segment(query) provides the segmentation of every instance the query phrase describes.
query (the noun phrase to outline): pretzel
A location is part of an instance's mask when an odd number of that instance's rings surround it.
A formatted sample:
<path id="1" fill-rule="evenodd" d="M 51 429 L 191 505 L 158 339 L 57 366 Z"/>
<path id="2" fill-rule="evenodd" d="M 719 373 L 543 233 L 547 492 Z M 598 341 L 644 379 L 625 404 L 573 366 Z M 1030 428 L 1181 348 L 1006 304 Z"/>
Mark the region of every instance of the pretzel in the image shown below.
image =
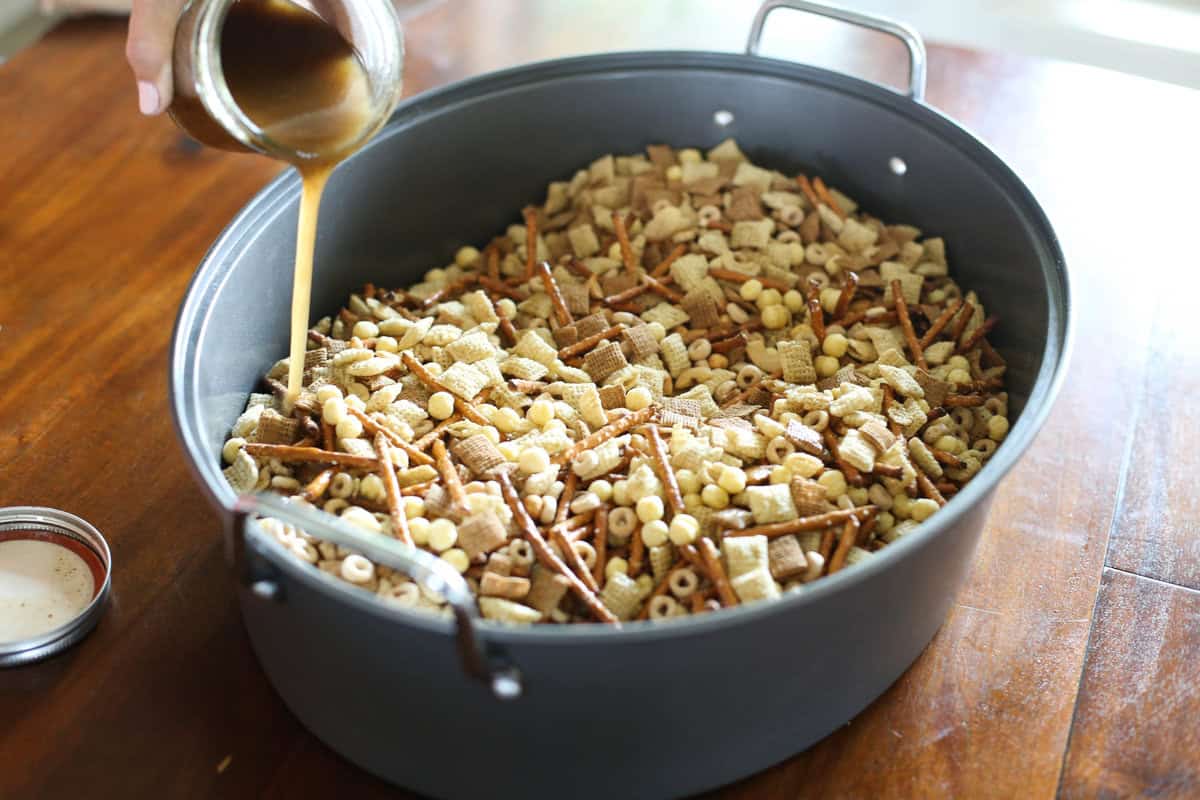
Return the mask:
<path id="1" fill-rule="evenodd" d="M 334 451 L 323 450 L 312 447 L 297 447 L 293 445 L 284 445 L 253 443 L 246 443 L 243 448 L 249 455 L 278 459 L 283 462 L 321 463 L 332 464 L 361 469 L 375 469 L 377 458 Z"/>
<path id="2" fill-rule="evenodd" d="M 650 446 L 652 461 L 663 484 L 666 498 L 674 514 L 682 514 L 686 512 L 680 489 L 675 473 L 670 464 L 665 444 L 656 426 L 650 425 L 644 428 Z"/>
<path id="3" fill-rule="evenodd" d="M 916 471 L 916 480 L 922 494 L 926 497 L 935 501 L 939 507 L 945 505 L 947 500 L 939 491 L 919 464 L 914 464 Z"/>
<path id="4" fill-rule="evenodd" d="M 600 586 L 591 572 L 587 567 L 581 556 L 574 548 L 571 541 L 564 534 L 562 528 L 554 527 L 551 531 L 551 538 L 558 546 L 563 553 L 564 560 L 592 592 L 600 592 Z"/>
<path id="5" fill-rule="evenodd" d="M 998 316 L 990 316 L 981 325 L 969 334 L 965 340 L 961 342 L 956 351 L 958 353 L 964 353 L 968 351 L 992 330 L 999 321 Z"/>
<path id="6" fill-rule="evenodd" d="M 330 467 L 324 469 L 315 476 L 305 487 L 301 493 L 301 497 L 306 501 L 310 503 L 316 503 L 326 492 L 336 470 Z"/>
<path id="7" fill-rule="evenodd" d="M 556 317 L 560 326 L 573 325 L 574 319 L 563 298 L 548 262 L 542 261 L 537 265 L 536 270 L 540 275 L 547 294 L 551 299 Z"/>
<path id="8" fill-rule="evenodd" d="M 943 311 L 933 322 L 931 326 L 920 340 L 920 344 L 923 350 L 935 341 L 937 337 L 949 323 L 962 307 L 963 301 L 958 299 Z"/>
<path id="9" fill-rule="evenodd" d="M 698 590 L 691 595 L 690 602 L 690 609 L 692 614 L 696 614 L 707 613 L 706 602 L 711 596 L 712 592 L 707 589 L 703 591 Z"/>
<path id="10" fill-rule="evenodd" d="M 424 497 L 432 487 L 436 484 L 436 480 L 430 480 L 407 486 L 401 488 L 401 492 L 402 496 L 415 496 Z"/>
<path id="11" fill-rule="evenodd" d="M 493 242 L 486 249 L 486 259 L 487 277 L 496 281 L 500 281 L 499 258 L 499 250 Z"/>
<path id="12" fill-rule="evenodd" d="M 553 523 L 556 527 L 564 525 L 569 507 L 575 495 L 577 489 L 578 475 L 572 470 L 568 472 L 563 491 L 558 500 L 555 518 Z"/>
<path id="13" fill-rule="evenodd" d="M 717 591 L 722 607 L 731 607 L 738 605 L 738 600 L 732 589 L 724 568 L 721 563 L 718 551 L 711 539 L 701 537 L 697 542 L 697 548 L 709 575 Z"/>
<path id="14" fill-rule="evenodd" d="M 511 299 L 516 302 L 520 302 L 527 299 L 527 294 L 500 280 L 494 279 L 488 276 L 479 276 L 478 279 L 479 284 L 493 293 L 502 295 Z"/>
<path id="15" fill-rule="evenodd" d="M 978 407 L 984 405 L 986 398 L 980 394 L 957 394 L 953 395 L 948 395 L 943 402 L 943 406 L 948 408 L 961 407 Z"/>
<path id="16" fill-rule="evenodd" d="M 894 389 L 889 383 L 884 383 L 882 387 L 882 398 L 881 411 L 886 420 L 887 426 L 890 432 L 896 436 L 900 436 L 902 432 L 900 426 L 889 414 L 889 410 L 894 401 Z"/>
<path id="17" fill-rule="evenodd" d="M 739 332 L 730 337 L 712 342 L 711 347 L 713 353 L 726 353 L 737 349 L 744 348 L 748 345 L 749 341 L 745 333 Z"/>
<path id="18" fill-rule="evenodd" d="M 823 530 L 819 545 L 818 552 L 823 562 L 821 574 L 827 575 L 836 539 L 836 535 L 833 526 Z"/>
<path id="19" fill-rule="evenodd" d="M 981 349 L 983 358 L 986 359 L 989 366 L 1004 366 L 1008 363 L 1001 354 L 996 351 L 986 338 L 982 338 L 978 343 Z M 996 388 L 1002 387 L 1003 383 L 1001 380 Z"/>
<path id="20" fill-rule="evenodd" d="M 961 469 L 965 466 L 964 462 L 955 455 L 944 450 L 938 449 L 933 447 L 929 447 L 930 452 L 937 461 L 949 467 L 956 469 Z"/>
<path id="21" fill-rule="evenodd" d="M 465 491 L 457 468 L 451 460 L 444 442 L 439 438 L 433 441 L 433 455 L 436 467 L 451 499 L 451 504 L 463 514 L 469 513 Z"/>
<path id="22" fill-rule="evenodd" d="M 862 474 L 858 469 L 841 458 L 837 441 L 832 430 L 827 427 L 822 432 L 823 439 L 829 452 L 848 482 L 854 486 L 862 486 L 865 482 Z"/>
<path id="23" fill-rule="evenodd" d="M 684 298 L 683 294 L 670 288 L 663 282 L 656 279 L 649 275 L 643 275 L 642 279 L 649 290 L 677 304 L 683 302 Z"/>
<path id="24" fill-rule="evenodd" d="M 908 311 L 908 306 L 902 292 L 902 285 L 900 279 L 894 279 L 891 283 L 891 290 L 895 303 L 896 313 L 906 341 L 917 365 L 923 369 L 928 369 L 928 365 L 925 360 L 923 351 L 914 331 Z"/>
<path id="25" fill-rule="evenodd" d="M 878 461 L 876 461 L 872 470 L 872 474 L 895 479 L 900 479 L 903 475 L 903 470 L 900 466 L 884 464 Z"/>
<path id="26" fill-rule="evenodd" d="M 424 385 L 432 391 L 448 391 L 410 352 L 404 352 L 401 357 L 404 364 Z M 454 399 L 455 408 L 462 416 L 479 425 L 487 426 L 491 424 L 476 411 L 472 405 L 456 395 L 451 393 Z"/>
<path id="27" fill-rule="evenodd" d="M 442 437 L 448 428 L 463 419 L 457 412 L 446 419 L 439 422 L 429 431 L 414 442 L 413 445 L 418 451 L 425 455 L 424 451 L 431 447 L 434 442 Z M 427 463 L 434 463 L 432 459 Z"/>
<path id="28" fill-rule="evenodd" d="M 515 345 L 517 341 L 517 333 L 511 321 L 498 307 L 490 295 L 485 294 L 494 314 L 498 319 L 498 328 L 501 337 L 507 347 L 511 347 Z"/>
<path id="29" fill-rule="evenodd" d="M 628 568 L 628 577 L 635 578 L 640 575 L 644 567 L 645 551 L 645 545 L 640 529 L 632 535 L 629 545 Z"/>
<path id="30" fill-rule="evenodd" d="M 537 242 L 538 228 L 536 208 L 529 206 L 522 210 L 526 229 L 526 268 L 523 280 L 528 281 L 533 278 L 537 253 Z"/>
<path id="31" fill-rule="evenodd" d="M 336 445 L 335 436 L 335 430 L 334 426 L 322 420 L 320 424 L 321 428 L 323 448 L 328 451 L 333 451 Z"/>
<path id="32" fill-rule="evenodd" d="M 618 306 L 626 303 L 638 297 L 646 292 L 650 287 L 649 283 L 641 282 L 627 289 L 612 295 L 604 297 L 603 301 L 606 306 Z"/>
<path id="33" fill-rule="evenodd" d="M 956 494 L 959 490 L 959 487 L 948 481 L 939 481 L 934 486 L 945 496 Z"/>
<path id="34" fill-rule="evenodd" d="M 857 289 L 859 278 L 856 272 L 851 271 L 847 271 L 845 277 L 845 282 L 832 315 L 833 319 L 841 319 L 846 313 Z"/>
<path id="35" fill-rule="evenodd" d="M 428 309 L 448 298 L 456 296 L 460 294 L 467 288 L 475 284 L 479 279 L 477 275 L 470 274 L 447 285 L 420 301 L 420 307 L 424 309 Z"/>
<path id="36" fill-rule="evenodd" d="M 624 217 L 619 212 L 613 211 L 611 217 L 617 240 L 619 244 L 622 260 L 627 271 L 631 274 L 636 274 L 638 266 L 629 238 Z"/>
<path id="37" fill-rule="evenodd" d="M 668 274 L 671 266 L 675 261 L 687 252 L 687 248 L 685 244 L 678 244 L 667 257 L 657 264 L 650 274 L 654 277 L 659 278 Z"/>
<path id="38" fill-rule="evenodd" d="M 607 526 L 608 511 L 607 507 L 602 506 L 596 510 L 593 525 L 594 532 L 593 545 L 596 555 L 593 571 L 593 579 L 598 584 L 603 581 L 607 557 L 608 524 Z"/>
<path id="39" fill-rule="evenodd" d="M 741 529 L 731 529 L 724 532 L 724 537 L 736 537 L 762 535 L 772 538 L 803 532 L 821 530 L 844 522 L 846 518 L 853 516 L 861 520 L 876 513 L 877 509 L 872 505 L 843 509 L 786 521 Z"/>
<path id="40" fill-rule="evenodd" d="M 625 329 L 624 325 L 618 324 L 583 339 L 558 351 L 558 357 L 564 360 L 587 351 L 600 342 L 617 336 Z"/>
<path id="41" fill-rule="evenodd" d="M 868 308 L 861 311 L 851 313 L 839 320 L 835 320 L 834 323 L 847 328 L 859 322 L 875 325 L 897 321 L 897 313 L 894 311 L 888 311 L 872 315 L 868 313 L 872 310 Z"/>
<path id="42" fill-rule="evenodd" d="M 742 284 L 755 279 L 765 288 L 772 288 L 782 292 L 790 290 L 791 286 L 782 281 L 765 276 L 759 276 L 751 275 L 737 271 L 723 268 L 709 268 L 708 275 L 714 278 Z"/>
<path id="43" fill-rule="evenodd" d="M 821 202 L 807 176 L 803 174 L 799 174 L 796 179 L 800 187 L 802 192 L 811 205 L 814 212 L 816 212 Z"/>
<path id="44" fill-rule="evenodd" d="M 828 573 L 832 574 L 842 569 L 849 551 L 855 544 L 861 527 L 857 518 L 849 517 L 844 524 L 841 535 L 838 540 L 837 547 L 828 563 Z"/>
<path id="45" fill-rule="evenodd" d="M 711 580 L 707 566 L 696 549 L 691 543 L 678 547 L 680 553 L 690 566 L 700 574 L 706 576 Z"/>
<path id="46" fill-rule="evenodd" d="M 433 459 L 423 452 L 417 447 L 404 441 L 398 434 L 376 423 L 369 415 L 355 408 L 347 406 L 348 411 L 361 422 L 365 431 L 373 435 L 382 433 L 387 439 L 389 443 L 404 451 L 408 455 L 410 462 L 417 464 L 430 465 L 434 463 Z"/>
<path id="47" fill-rule="evenodd" d="M 974 305 L 969 301 L 964 301 L 962 305 L 961 310 L 956 320 L 950 339 L 955 342 L 959 342 L 965 328 L 974 314 Z"/>
<path id="48" fill-rule="evenodd" d="M 727 234 L 731 233 L 733 229 L 732 223 L 717 219 L 713 219 L 704 224 L 706 228 L 712 230 L 719 230 Z"/>
<path id="49" fill-rule="evenodd" d="M 407 518 L 393 463 L 390 457 L 388 440 L 384 433 L 378 432 L 375 436 L 374 445 L 379 456 L 377 473 L 385 485 L 388 515 L 397 539 L 407 546 L 414 546 L 414 542 L 407 522 Z"/>
<path id="50" fill-rule="evenodd" d="M 595 431 L 583 439 L 576 442 L 570 447 L 562 451 L 552 459 L 552 463 L 561 465 L 569 462 L 585 451 L 593 449 L 639 425 L 646 423 L 651 419 L 656 410 L 654 406 L 649 406 L 641 410 L 627 415 Z"/>
<path id="51" fill-rule="evenodd" d="M 648 620 L 650 611 L 650 603 L 654 598 L 665 595 L 668 591 L 670 587 L 670 581 L 674 572 L 680 567 L 680 561 L 676 560 L 674 564 L 665 572 L 662 578 L 650 594 L 645 599 L 641 610 L 635 619 L 640 620 Z"/>
<path id="52" fill-rule="evenodd" d="M 512 512 L 519 531 L 532 547 L 539 561 L 550 570 L 565 577 L 571 589 L 597 618 L 604 622 L 619 626 L 619 621 L 581 579 L 570 570 L 562 560 L 558 558 L 550 548 L 522 503 L 509 474 L 503 471 L 498 478 L 506 502 Z"/>
<path id="53" fill-rule="evenodd" d="M 834 197 L 829 192 L 823 180 L 818 176 L 813 176 L 812 185 L 817 195 L 822 201 L 827 206 L 841 219 L 845 219 L 846 215 Z"/>
<path id="54" fill-rule="evenodd" d="M 814 296 L 807 299 L 807 306 L 809 313 L 809 317 L 810 325 L 819 343 L 823 344 L 826 336 L 826 331 L 824 319 L 824 313 L 820 303 L 819 297 Z"/>

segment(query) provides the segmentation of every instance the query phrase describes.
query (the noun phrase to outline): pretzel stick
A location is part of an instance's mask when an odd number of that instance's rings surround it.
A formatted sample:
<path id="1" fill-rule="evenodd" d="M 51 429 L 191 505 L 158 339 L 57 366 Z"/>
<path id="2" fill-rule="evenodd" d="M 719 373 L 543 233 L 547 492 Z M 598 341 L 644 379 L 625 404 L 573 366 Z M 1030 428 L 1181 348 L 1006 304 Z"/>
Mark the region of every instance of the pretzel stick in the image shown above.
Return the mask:
<path id="1" fill-rule="evenodd" d="M 630 541 L 630 550 L 628 560 L 628 577 L 635 578 L 641 574 L 644 567 L 645 549 L 645 545 L 640 529 L 634 533 Z"/>
<path id="2" fill-rule="evenodd" d="M 732 224 L 722 220 L 714 219 L 708 221 L 705 225 L 706 229 L 719 230 L 727 234 L 731 233 L 733 229 Z"/>
<path id="3" fill-rule="evenodd" d="M 648 275 L 643 275 L 642 278 L 649 290 L 675 303 L 681 303 L 684 298 L 683 294 L 667 286 L 662 282 Z"/>
<path id="4" fill-rule="evenodd" d="M 961 395 L 949 395 L 944 399 L 943 406 L 948 408 L 961 407 L 976 407 L 984 405 L 985 401 L 984 395 L 976 394 L 963 394 Z"/>
<path id="5" fill-rule="evenodd" d="M 940 481 L 935 484 L 936 488 L 946 496 L 949 496 L 957 493 L 960 487 L 949 481 Z"/>
<path id="6" fill-rule="evenodd" d="M 850 515 L 861 519 L 876 513 L 876 506 L 870 505 L 848 509 L 843 509 L 786 521 L 737 530 L 728 530 L 723 533 L 724 537 L 737 537 L 761 535 L 771 538 L 809 531 L 821 530 L 844 522 Z"/>
<path id="7" fill-rule="evenodd" d="M 884 383 L 882 389 L 883 393 L 882 400 L 881 411 L 886 420 L 887 426 L 890 432 L 897 436 L 901 436 L 901 430 L 899 424 L 889 415 L 889 410 L 894 400 L 894 389 L 890 384 Z"/>
<path id="8" fill-rule="evenodd" d="M 566 578 L 571 589 L 599 620 L 619 626 L 619 621 L 588 586 L 559 559 L 550 548 L 522 503 L 508 472 L 501 472 L 497 477 L 506 501 L 522 534 L 530 543 L 539 561 L 550 570 L 559 574 Z"/>
<path id="9" fill-rule="evenodd" d="M 828 574 L 828 569 L 834 547 L 836 535 L 833 527 L 829 527 L 823 531 L 818 551 L 824 563 L 822 567 L 822 574 Z"/>
<path id="10" fill-rule="evenodd" d="M 687 252 L 687 247 L 683 244 L 678 244 L 667 257 L 656 266 L 651 273 L 654 278 L 662 277 L 668 274 L 670 267 L 676 260 Z"/>
<path id="11" fill-rule="evenodd" d="M 404 496 L 419 496 L 423 497 L 436 482 L 436 478 L 423 482 L 406 486 L 401 488 L 401 494 Z"/>
<path id="12" fill-rule="evenodd" d="M 527 281 L 533 278 L 537 253 L 537 241 L 538 227 L 536 210 L 531 206 L 524 209 L 523 213 L 526 229 L 526 268 L 524 280 Z"/>
<path id="13" fill-rule="evenodd" d="M 618 324 L 580 340 L 573 344 L 559 350 L 558 354 L 561 359 L 567 359 L 587 351 L 600 342 L 614 337 L 624 330 L 625 326 Z"/>
<path id="14" fill-rule="evenodd" d="M 456 413 L 438 423 L 429 431 L 414 442 L 414 446 L 424 455 L 424 451 L 443 435 L 448 428 L 462 419 L 460 415 Z M 429 463 L 433 463 L 432 458 Z"/>
<path id="15" fill-rule="evenodd" d="M 883 464 L 877 461 L 872 469 L 872 473 L 880 476 L 899 479 L 903 476 L 903 469 L 899 466 Z"/>
<path id="16" fill-rule="evenodd" d="M 665 444 L 656 426 L 651 425 L 645 428 L 651 451 L 652 461 L 664 486 L 666 497 L 673 514 L 685 514 L 685 509 L 680 488 L 674 471 L 671 467 L 668 458 Z"/>
<path id="17" fill-rule="evenodd" d="M 693 569 L 703 576 L 708 577 L 711 581 L 711 576 L 706 565 L 696 549 L 691 543 L 678 547 L 680 553 Z"/>
<path id="18" fill-rule="evenodd" d="M 648 291 L 650 287 L 648 283 L 642 282 L 618 293 L 604 297 L 603 301 L 606 306 L 614 306 L 621 305 L 638 297 Z"/>
<path id="19" fill-rule="evenodd" d="M 987 359 L 987 363 L 991 366 L 1004 366 L 1008 363 L 1001 354 L 996 351 L 986 338 L 979 340 L 979 345 L 981 349 L 983 358 Z"/>
<path id="20" fill-rule="evenodd" d="M 593 546 L 597 555 L 593 569 L 593 579 L 598 584 L 603 582 L 607 556 L 608 522 L 608 509 L 605 505 L 596 510 L 594 521 L 594 531 Z"/>
<path id="21" fill-rule="evenodd" d="M 934 321 L 929 329 L 920 340 L 922 349 L 926 348 L 936 340 L 936 338 L 949 323 L 962 306 L 962 300 L 958 299 L 944 311 Z"/>
<path id="22" fill-rule="evenodd" d="M 402 498 L 389 448 L 388 440 L 384 433 L 380 432 L 375 435 L 374 445 L 379 456 L 377 472 L 385 485 L 388 514 L 395 535 L 404 545 L 414 546 Z"/>
<path id="23" fill-rule="evenodd" d="M 826 335 L 826 331 L 824 319 L 824 313 L 818 296 L 808 298 L 807 303 L 810 325 L 819 342 L 823 344 Z"/>
<path id="24" fill-rule="evenodd" d="M 842 569 L 845 563 L 846 558 L 857 539 L 861 527 L 857 518 L 850 517 L 845 523 L 836 548 L 829 563 L 828 573 L 832 574 Z"/>
<path id="25" fill-rule="evenodd" d="M 819 198 L 841 219 L 845 219 L 846 215 L 836 200 L 829 192 L 824 182 L 819 176 L 815 176 L 812 181 L 812 185 Z"/>
<path id="26" fill-rule="evenodd" d="M 562 526 L 566 520 L 566 516 L 577 489 L 578 476 L 573 470 L 569 470 L 562 494 L 559 498 L 554 521 L 554 526 Z"/>
<path id="27" fill-rule="evenodd" d="M 974 314 L 974 307 L 971 302 L 965 301 L 962 305 L 961 311 L 955 323 L 950 339 L 956 343 L 959 341 L 966 326 Z"/>
<path id="28" fill-rule="evenodd" d="M 301 494 L 304 500 L 310 503 L 314 503 L 322 497 L 326 492 L 335 472 L 334 468 L 326 468 L 320 472 L 306 485 Z"/>
<path id="29" fill-rule="evenodd" d="M 535 268 L 540 274 L 544 287 L 552 302 L 556 317 L 561 327 L 573 324 L 574 320 L 562 296 L 551 269 L 549 262 L 543 261 Z"/>
<path id="30" fill-rule="evenodd" d="M 436 466 L 450 496 L 452 504 L 464 514 L 469 512 L 466 493 L 457 469 L 451 459 L 443 441 L 439 438 L 433 441 L 433 455 Z"/>
<path id="31" fill-rule="evenodd" d="M 493 244 L 489 244 L 486 250 L 486 261 L 487 277 L 496 281 L 500 281 L 499 260 L 499 249 Z"/>
<path id="32" fill-rule="evenodd" d="M 707 600 L 712 594 L 707 591 L 701 591 L 697 590 L 691 595 L 690 602 L 691 612 L 693 615 L 707 612 L 705 606 Z"/>
<path id="33" fill-rule="evenodd" d="M 891 311 L 874 314 L 870 314 L 871 309 L 869 308 L 862 311 L 850 313 L 842 319 L 833 322 L 846 328 L 860 321 L 870 324 L 881 324 L 887 322 L 893 322 L 897 320 L 897 312 Z"/>
<path id="34" fill-rule="evenodd" d="M 562 451 L 552 459 L 552 463 L 561 465 L 569 462 L 585 451 L 593 449 L 639 425 L 649 422 L 656 410 L 653 405 L 638 411 L 627 415 L 593 432 L 583 439 L 577 441 L 570 447 Z"/>
<path id="35" fill-rule="evenodd" d="M 822 432 L 825 443 L 833 458 L 849 483 L 854 486 L 862 486 L 865 482 L 862 473 L 855 467 L 842 459 L 836 438 L 830 428 L 825 428 Z"/>
<path id="36" fill-rule="evenodd" d="M 711 277 L 741 284 L 751 280 L 757 280 L 765 288 L 772 288 L 782 292 L 789 291 L 792 287 L 783 281 L 764 276 L 756 276 L 729 269 L 719 268 L 711 268 L 708 273 Z"/>
<path id="37" fill-rule="evenodd" d="M 666 594 L 670 587 L 670 580 L 674 573 L 679 567 L 681 562 L 677 560 L 666 572 L 663 577 L 655 587 L 651 594 L 644 599 L 642 608 L 636 618 L 638 620 L 645 620 L 649 618 L 650 608 L 650 602 L 655 598 Z"/>
<path id="38" fill-rule="evenodd" d="M 923 369 L 928 368 L 921 346 L 917 338 L 909 315 L 907 302 L 903 296 L 901 282 L 898 278 L 891 281 L 891 290 L 895 303 L 897 316 L 905 338 L 918 366 Z"/>
<path id="39" fill-rule="evenodd" d="M 612 214 L 612 220 L 623 262 L 627 271 L 631 274 L 635 274 L 639 268 L 629 238 L 624 217 L 614 210 Z"/>
<path id="40" fill-rule="evenodd" d="M 701 537 L 697 542 L 697 548 L 715 587 L 722 606 L 727 607 L 735 606 L 739 603 L 731 587 L 725 570 L 721 563 L 718 551 L 711 539 Z"/>
<path id="41" fill-rule="evenodd" d="M 869 543 L 877 523 L 878 517 L 872 516 L 866 519 L 857 535 L 857 542 L 865 546 Z"/>
<path id="42" fill-rule="evenodd" d="M 494 314 L 498 319 L 498 329 L 503 340 L 508 347 L 514 346 L 517 341 L 517 333 L 510 319 L 503 313 L 490 296 L 485 294 Z"/>
<path id="43" fill-rule="evenodd" d="M 248 443 L 243 447 L 248 454 L 268 458 L 276 458 L 284 462 L 295 462 L 336 464 L 353 468 L 366 469 L 375 469 L 377 458 L 334 451 L 322 450 L 312 447 L 297 447 L 290 445 L 281 445 L 257 443 Z"/>
<path id="44" fill-rule="evenodd" d="M 568 540 L 561 529 L 556 527 L 551 529 L 551 538 L 563 552 L 563 556 L 567 563 L 592 592 L 599 592 L 600 588 L 594 577 L 587 567 L 580 554 L 574 549 L 572 541 Z"/>
<path id="45" fill-rule="evenodd" d="M 335 438 L 335 428 L 331 425 L 322 419 L 321 423 L 322 443 L 325 450 L 330 451 L 334 450 L 336 445 Z"/>
<path id="46" fill-rule="evenodd" d="M 845 315 L 853 298 L 858 286 L 859 280 L 857 273 L 851 271 L 846 272 L 845 282 L 832 315 L 833 319 L 839 319 Z"/>
<path id="47" fill-rule="evenodd" d="M 930 447 L 930 452 L 937 461 L 945 465 L 955 469 L 961 469 L 965 466 L 964 462 L 955 455 L 946 451 L 936 448 Z"/>
<path id="48" fill-rule="evenodd" d="M 970 333 L 964 341 L 957 348 L 957 353 L 964 353 L 968 351 L 992 330 L 999 321 L 998 316 L 990 316 L 980 326 Z"/>
<path id="49" fill-rule="evenodd" d="M 924 496 L 935 501 L 939 506 L 943 506 L 947 503 L 946 498 L 939 491 L 923 470 L 919 465 L 915 465 L 916 469 L 916 478 L 918 486 Z"/>
<path id="50" fill-rule="evenodd" d="M 399 435 L 375 422 L 371 417 L 355 408 L 347 406 L 347 410 L 361 422 L 365 431 L 373 435 L 382 434 L 388 439 L 389 443 L 404 451 L 412 462 L 422 465 L 430 465 L 434 463 L 432 459 L 415 446 L 404 441 Z"/>
<path id="51" fill-rule="evenodd" d="M 816 212 L 821 201 L 816 194 L 812 185 L 807 176 L 803 174 L 799 174 L 796 179 L 800 187 L 802 192 L 811 205 L 814 212 Z"/>
<path id="52" fill-rule="evenodd" d="M 449 391 L 410 353 L 405 351 L 402 355 L 402 361 L 415 376 L 428 388 L 432 391 Z M 451 392 L 456 410 L 464 417 L 480 425 L 487 426 L 491 424 L 477 412 L 471 404 Z"/>
<path id="53" fill-rule="evenodd" d="M 445 299 L 459 295 L 468 287 L 475 284 L 479 279 L 478 275 L 470 274 L 441 288 L 429 296 L 420 301 L 421 308 L 428 309 Z"/>
<path id="54" fill-rule="evenodd" d="M 712 352 L 717 353 L 724 353 L 741 348 L 747 347 L 749 341 L 745 333 L 739 332 L 728 338 L 717 341 L 711 343 Z"/>
<path id="55" fill-rule="evenodd" d="M 480 276 L 478 279 L 479 284 L 485 288 L 497 294 L 500 294 L 517 302 L 527 299 L 527 295 L 502 281 L 493 279 L 487 276 Z"/>

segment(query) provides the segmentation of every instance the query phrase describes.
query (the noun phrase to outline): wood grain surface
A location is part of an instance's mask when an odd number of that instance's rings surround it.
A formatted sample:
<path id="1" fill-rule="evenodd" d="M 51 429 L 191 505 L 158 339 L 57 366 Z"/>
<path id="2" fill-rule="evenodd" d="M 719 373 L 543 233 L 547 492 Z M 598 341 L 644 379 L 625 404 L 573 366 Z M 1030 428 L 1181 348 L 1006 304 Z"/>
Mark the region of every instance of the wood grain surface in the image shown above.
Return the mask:
<path id="1" fill-rule="evenodd" d="M 1075 345 L 1070 373 L 1047 428 L 999 490 L 973 569 L 946 624 L 920 660 L 891 690 L 844 728 L 792 760 L 717 793 L 713 797 L 906 797 L 1195 796 L 1199 745 L 1195 737 L 1198 594 L 1161 582 L 1200 584 L 1196 476 L 1200 409 L 1195 403 L 1200 346 L 1191 309 L 1193 190 L 1200 182 L 1193 138 L 1200 125 L 1200 94 L 1096 69 L 931 46 L 929 102 L 972 129 L 1014 166 L 1049 212 L 1072 268 Z M 174 316 L 194 266 L 231 216 L 280 168 L 267 160 L 197 149 L 163 119 L 140 119 L 116 20 L 71 21 L 0 68 L 0 505 L 51 505 L 82 515 L 107 534 L 115 557 L 113 602 L 98 629 L 78 647 L 41 665 L 0 672 L 0 797 L 406 797 L 341 760 L 299 726 L 269 687 L 246 640 L 221 554 L 218 522 L 193 483 L 171 430 L 166 393 L 167 346 Z M 673 48 L 740 49 L 754 3 L 461 0 L 435 6 L 408 25 L 407 94 L 513 63 L 606 49 Z M 778 13 L 763 42 L 769 54 L 794 55 L 901 84 L 904 60 L 897 47 L 796 14 Z"/>

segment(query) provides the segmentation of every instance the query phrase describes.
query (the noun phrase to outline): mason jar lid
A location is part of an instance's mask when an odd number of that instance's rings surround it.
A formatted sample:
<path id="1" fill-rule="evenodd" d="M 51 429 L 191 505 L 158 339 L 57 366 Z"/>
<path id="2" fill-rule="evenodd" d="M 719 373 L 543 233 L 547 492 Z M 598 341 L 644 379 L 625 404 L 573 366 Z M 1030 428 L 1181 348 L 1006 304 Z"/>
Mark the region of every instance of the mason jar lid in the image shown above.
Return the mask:
<path id="1" fill-rule="evenodd" d="M 0 668 L 22 665 L 52 656 L 72 646 L 94 628 L 104 609 L 111 587 L 111 555 L 107 543 L 96 528 L 81 518 L 57 509 L 38 507 L 0 507 Z"/>

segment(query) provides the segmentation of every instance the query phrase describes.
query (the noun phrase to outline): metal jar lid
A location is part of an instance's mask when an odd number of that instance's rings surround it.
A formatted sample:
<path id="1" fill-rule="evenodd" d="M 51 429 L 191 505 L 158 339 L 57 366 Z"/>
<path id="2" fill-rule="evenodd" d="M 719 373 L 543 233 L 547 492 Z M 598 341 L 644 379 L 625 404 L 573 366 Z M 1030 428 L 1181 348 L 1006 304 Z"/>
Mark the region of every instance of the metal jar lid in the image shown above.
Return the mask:
<path id="1" fill-rule="evenodd" d="M 111 554 L 106 541 L 96 528 L 81 518 L 56 509 L 39 507 L 0 507 L 0 615 L 7 615 L 12 626 L 7 630 L 0 628 L 0 668 L 23 665 L 58 654 L 79 641 L 94 628 L 104 609 L 111 588 Z M 42 596 L 30 595 L 27 606 L 23 593 L 30 587 Z M 86 595 L 88 577 L 92 580 L 90 598 Z M 29 543 L 18 548 L 15 543 Z M 81 561 L 87 572 L 79 567 Z"/>

